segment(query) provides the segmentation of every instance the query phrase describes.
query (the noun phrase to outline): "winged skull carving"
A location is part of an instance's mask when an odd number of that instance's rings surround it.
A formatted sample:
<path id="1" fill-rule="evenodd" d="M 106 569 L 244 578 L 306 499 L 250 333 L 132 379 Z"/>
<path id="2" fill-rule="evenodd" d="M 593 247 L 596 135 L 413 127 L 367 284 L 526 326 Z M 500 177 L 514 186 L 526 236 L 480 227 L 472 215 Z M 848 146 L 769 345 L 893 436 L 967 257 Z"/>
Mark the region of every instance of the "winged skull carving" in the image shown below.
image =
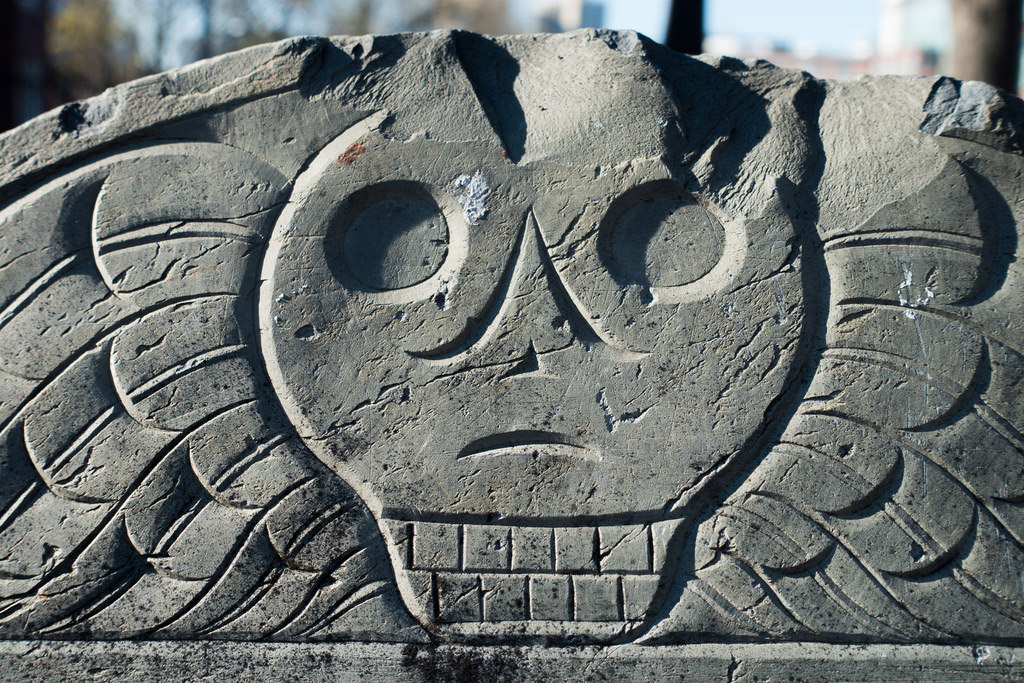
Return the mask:
<path id="1" fill-rule="evenodd" d="M 677 641 L 696 637 L 882 641 L 1019 640 L 1022 636 L 1022 451 L 1020 302 L 1013 198 L 986 178 L 1021 160 L 984 144 L 913 138 L 928 173 L 887 187 L 836 170 L 828 145 L 828 87 L 801 74 L 725 60 L 714 65 L 676 55 L 632 34 L 582 32 L 535 43 L 455 33 L 291 43 L 242 55 L 276 65 L 303 49 L 302 71 L 291 84 L 153 122 L 138 133 L 65 131 L 79 151 L 21 177 L 12 171 L 0 220 L 0 629 L 3 636 L 391 640 L 454 638 Z M 841 217 L 823 209 L 846 182 L 851 202 Z"/>

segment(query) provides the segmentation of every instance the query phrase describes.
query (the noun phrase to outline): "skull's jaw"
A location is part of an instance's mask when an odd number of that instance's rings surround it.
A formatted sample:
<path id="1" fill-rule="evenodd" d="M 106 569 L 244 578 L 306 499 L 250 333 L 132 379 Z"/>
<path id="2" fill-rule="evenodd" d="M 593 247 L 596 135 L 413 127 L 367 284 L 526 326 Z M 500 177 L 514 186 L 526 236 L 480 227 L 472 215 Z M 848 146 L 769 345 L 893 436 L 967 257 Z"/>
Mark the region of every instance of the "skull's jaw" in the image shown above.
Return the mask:
<path id="1" fill-rule="evenodd" d="M 686 532 L 680 519 L 625 525 L 608 523 L 585 526 L 503 525 L 381 519 L 400 592 L 411 613 L 430 631 L 443 638 L 453 640 L 497 640 L 535 636 L 570 641 L 608 641 L 622 637 L 639 628 L 663 600 L 676 565 L 677 536 Z"/>

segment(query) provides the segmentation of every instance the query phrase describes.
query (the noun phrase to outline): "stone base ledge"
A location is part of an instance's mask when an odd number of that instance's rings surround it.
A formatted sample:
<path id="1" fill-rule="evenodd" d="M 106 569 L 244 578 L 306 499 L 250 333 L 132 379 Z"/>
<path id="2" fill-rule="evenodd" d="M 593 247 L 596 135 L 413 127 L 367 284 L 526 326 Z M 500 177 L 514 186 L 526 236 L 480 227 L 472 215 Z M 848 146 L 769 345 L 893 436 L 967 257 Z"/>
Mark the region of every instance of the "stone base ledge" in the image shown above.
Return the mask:
<path id="1" fill-rule="evenodd" d="M 727 645 L 715 644 L 646 647 L 633 645 L 601 647 L 495 647 L 427 646 L 357 643 L 251 643 L 218 641 L 180 642 L 0 641 L 0 678 L 12 682 L 82 680 L 136 681 L 153 680 L 224 681 L 232 680 L 315 681 L 571 681 L 614 680 L 832 681 L 843 680 L 872 681 L 980 681 L 1024 679 L 1024 648 L 989 646 L 884 645 L 845 645 L 805 643 Z"/>

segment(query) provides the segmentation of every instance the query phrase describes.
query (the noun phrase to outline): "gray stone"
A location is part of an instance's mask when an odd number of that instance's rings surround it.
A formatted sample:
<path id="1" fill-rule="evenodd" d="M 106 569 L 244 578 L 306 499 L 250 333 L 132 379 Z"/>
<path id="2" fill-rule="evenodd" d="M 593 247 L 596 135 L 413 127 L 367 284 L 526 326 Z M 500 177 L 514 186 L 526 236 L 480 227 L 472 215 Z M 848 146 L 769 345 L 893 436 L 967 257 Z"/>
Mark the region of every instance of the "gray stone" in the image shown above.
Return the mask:
<path id="1" fill-rule="evenodd" d="M 406 645 L 371 643 L 274 643 L 139 641 L 25 641 L 0 643 L 0 666 L 11 683 L 34 681 L 80 681 L 84 673 L 96 681 L 146 681 L 182 678 L 185 671 L 189 681 L 398 681 L 538 681 L 677 680 L 753 682 L 786 681 L 960 681 L 1019 681 L 1019 661 L 1024 655 L 1024 648 L 1003 646 L 869 645 L 842 645 L 818 643 L 738 644 L 696 644 L 650 647 L 627 645 L 560 648 L 537 646 Z"/>
<path id="2" fill-rule="evenodd" d="M 1015 672 L 1016 649 L 1001 650 L 998 667 L 977 649 L 1024 645 L 1024 294 L 1018 257 L 1022 208 L 1021 101 L 979 85 L 940 79 L 882 77 L 835 84 L 759 62 L 678 55 L 634 33 L 587 32 L 491 39 L 461 32 L 282 41 L 138 81 L 46 115 L 0 138 L 0 638 L 144 641 L 135 646 L 5 644 L 2 656 L 23 667 L 52 658 L 58 676 L 76 656 L 127 676 L 159 673 L 157 640 L 347 641 L 323 650 L 237 644 L 215 669 L 195 669 L 201 642 L 167 651 L 199 678 L 244 669 L 253 658 L 340 657 L 368 675 L 386 676 L 414 664 L 424 676 L 455 674 L 452 663 L 499 661 L 533 675 L 607 660 L 653 674 L 843 676 L 890 652 L 894 674 L 955 670 L 967 676 Z M 719 644 L 706 662 L 684 642 L 766 643 L 757 651 Z"/>

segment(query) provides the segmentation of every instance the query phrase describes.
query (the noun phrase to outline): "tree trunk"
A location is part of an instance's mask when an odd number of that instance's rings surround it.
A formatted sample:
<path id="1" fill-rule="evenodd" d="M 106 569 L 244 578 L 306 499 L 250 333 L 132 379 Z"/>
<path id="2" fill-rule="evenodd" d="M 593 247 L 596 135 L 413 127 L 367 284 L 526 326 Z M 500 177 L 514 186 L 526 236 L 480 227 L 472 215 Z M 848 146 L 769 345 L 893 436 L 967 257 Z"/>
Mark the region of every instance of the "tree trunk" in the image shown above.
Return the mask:
<path id="1" fill-rule="evenodd" d="M 1020 56 L 1022 0 L 951 0 L 953 15 L 954 40 L 953 61 L 953 75 L 959 79 L 984 81 L 1010 92 L 1016 92 Z"/>
<path id="2" fill-rule="evenodd" d="M 665 44 L 672 49 L 687 54 L 698 54 L 702 51 L 703 29 L 703 0 L 672 0 L 666 39 Z"/>

